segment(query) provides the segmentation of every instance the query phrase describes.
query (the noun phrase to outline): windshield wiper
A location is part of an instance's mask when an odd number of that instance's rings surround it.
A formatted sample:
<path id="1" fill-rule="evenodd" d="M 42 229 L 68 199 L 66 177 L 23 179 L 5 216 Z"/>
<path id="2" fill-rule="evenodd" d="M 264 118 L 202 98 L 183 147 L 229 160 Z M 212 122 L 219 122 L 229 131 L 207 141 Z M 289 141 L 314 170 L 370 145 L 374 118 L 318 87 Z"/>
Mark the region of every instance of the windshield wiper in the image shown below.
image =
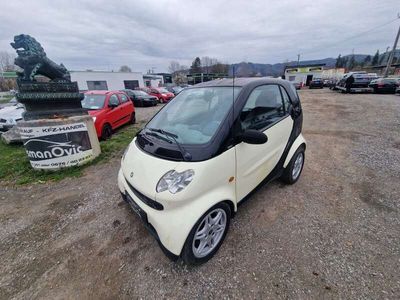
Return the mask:
<path id="1" fill-rule="evenodd" d="M 172 138 L 173 141 L 175 142 L 179 149 L 181 153 L 183 158 L 185 161 L 189 161 L 192 159 L 192 155 L 184 149 L 184 147 L 176 140 L 178 137 L 179 136 L 175 134 L 158 128 L 149 128 L 147 127 L 145 128 L 151 131 L 163 134 L 165 136 Z"/>

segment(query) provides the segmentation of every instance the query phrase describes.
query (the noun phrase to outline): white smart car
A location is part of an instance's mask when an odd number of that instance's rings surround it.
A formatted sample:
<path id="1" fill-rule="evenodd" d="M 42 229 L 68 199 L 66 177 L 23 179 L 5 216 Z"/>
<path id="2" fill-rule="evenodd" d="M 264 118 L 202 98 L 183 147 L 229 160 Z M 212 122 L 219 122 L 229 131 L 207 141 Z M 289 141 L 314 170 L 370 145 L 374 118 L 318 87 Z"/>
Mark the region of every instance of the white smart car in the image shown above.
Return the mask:
<path id="1" fill-rule="evenodd" d="M 221 245 L 229 228 L 230 220 L 237 211 L 238 203 L 243 200 L 258 187 L 279 177 L 286 183 L 293 184 L 298 180 L 304 164 L 306 143 L 301 133 L 302 127 L 302 110 L 298 95 L 293 85 L 289 81 L 266 78 L 239 78 L 234 81 L 230 79 L 216 80 L 200 84 L 184 90 L 154 116 L 133 140 L 123 156 L 118 177 L 118 185 L 124 199 L 142 219 L 149 230 L 155 236 L 164 252 L 171 258 L 181 257 L 187 264 L 198 264 L 206 262 L 214 255 Z"/>

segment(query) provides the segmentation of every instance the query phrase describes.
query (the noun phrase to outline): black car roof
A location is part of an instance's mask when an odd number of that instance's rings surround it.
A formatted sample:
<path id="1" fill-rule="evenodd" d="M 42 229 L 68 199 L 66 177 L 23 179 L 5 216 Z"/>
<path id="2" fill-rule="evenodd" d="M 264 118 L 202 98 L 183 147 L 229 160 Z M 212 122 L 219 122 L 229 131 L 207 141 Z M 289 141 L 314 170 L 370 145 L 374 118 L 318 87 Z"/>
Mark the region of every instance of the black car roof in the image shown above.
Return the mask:
<path id="1" fill-rule="evenodd" d="M 293 102 L 298 102 L 299 100 L 297 93 L 293 85 L 289 81 L 281 79 L 273 78 L 256 78 L 234 78 L 234 86 L 241 87 L 244 94 L 248 96 L 249 92 L 253 90 L 257 86 L 268 84 L 278 84 L 283 86 L 288 93 Z M 221 87 L 225 86 L 232 87 L 233 85 L 233 78 L 224 78 L 222 79 L 218 79 L 206 82 L 200 83 L 188 88 L 189 89 L 197 88 L 202 87 Z"/>
<path id="2" fill-rule="evenodd" d="M 285 80 L 272 78 L 235 78 L 234 83 L 235 86 L 239 86 L 243 87 L 247 85 L 248 84 L 252 84 L 257 83 L 257 85 L 276 83 L 280 83 L 285 82 Z M 191 87 L 191 88 L 196 87 L 201 87 L 222 86 L 232 86 L 233 84 L 233 79 L 231 78 L 224 78 L 220 79 L 217 79 L 197 84 Z"/>

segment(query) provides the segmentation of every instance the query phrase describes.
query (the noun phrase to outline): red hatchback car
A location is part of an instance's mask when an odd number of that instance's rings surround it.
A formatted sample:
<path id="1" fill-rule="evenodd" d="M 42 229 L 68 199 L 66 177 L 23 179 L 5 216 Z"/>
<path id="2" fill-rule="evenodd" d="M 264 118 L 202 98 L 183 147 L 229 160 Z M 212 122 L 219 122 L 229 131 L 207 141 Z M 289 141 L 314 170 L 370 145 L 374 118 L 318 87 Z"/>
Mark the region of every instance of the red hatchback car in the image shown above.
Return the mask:
<path id="1" fill-rule="evenodd" d="M 95 90 L 93 91 L 88 91 L 84 93 L 85 97 L 82 101 L 82 107 L 88 109 L 89 114 L 93 117 L 97 135 L 100 139 L 108 139 L 112 134 L 113 130 L 127 123 L 135 123 L 135 109 L 132 102 L 124 92 L 116 91 L 109 91 Z"/>
<path id="2" fill-rule="evenodd" d="M 175 95 L 164 88 L 162 87 L 156 88 L 152 87 L 150 88 L 146 88 L 145 92 L 146 91 L 149 94 L 157 97 L 160 103 L 166 103 L 170 101 L 171 99 L 175 97 Z"/>

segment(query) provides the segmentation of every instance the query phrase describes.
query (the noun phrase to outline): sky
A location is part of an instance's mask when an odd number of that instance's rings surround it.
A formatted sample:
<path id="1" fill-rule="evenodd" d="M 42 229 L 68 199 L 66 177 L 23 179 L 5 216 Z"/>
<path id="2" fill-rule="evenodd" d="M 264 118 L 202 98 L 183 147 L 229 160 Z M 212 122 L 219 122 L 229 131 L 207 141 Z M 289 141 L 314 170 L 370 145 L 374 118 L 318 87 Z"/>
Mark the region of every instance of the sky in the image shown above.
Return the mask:
<path id="1" fill-rule="evenodd" d="M 51 0 L 0 0 L 0 51 L 14 52 L 9 43 L 13 41 L 13 36 L 22 33 L 32 35 L 42 44 L 49 58 L 58 63 L 63 63 L 69 70 L 118 70 L 121 65 L 127 65 L 134 71 L 145 72 L 149 69 L 159 72 L 166 72 L 171 61 L 177 61 L 181 64 L 189 66 L 196 56 L 205 56 L 214 57 L 224 63 L 252 62 L 257 63 L 275 63 L 296 60 L 299 52 L 302 60 L 318 59 L 353 53 L 362 54 L 374 54 L 377 49 L 384 52 L 388 46 L 392 47 L 395 36 L 400 23 L 400 19 L 395 20 L 400 9 L 400 0 L 371 1 L 367 0 L 327 1 L 249 0 L 245 1 L 193 0 L 170 1 L 153 0 L 106 0 L 55 1 Z M 393 20 L 390 24 L 380 26 Z"/>

